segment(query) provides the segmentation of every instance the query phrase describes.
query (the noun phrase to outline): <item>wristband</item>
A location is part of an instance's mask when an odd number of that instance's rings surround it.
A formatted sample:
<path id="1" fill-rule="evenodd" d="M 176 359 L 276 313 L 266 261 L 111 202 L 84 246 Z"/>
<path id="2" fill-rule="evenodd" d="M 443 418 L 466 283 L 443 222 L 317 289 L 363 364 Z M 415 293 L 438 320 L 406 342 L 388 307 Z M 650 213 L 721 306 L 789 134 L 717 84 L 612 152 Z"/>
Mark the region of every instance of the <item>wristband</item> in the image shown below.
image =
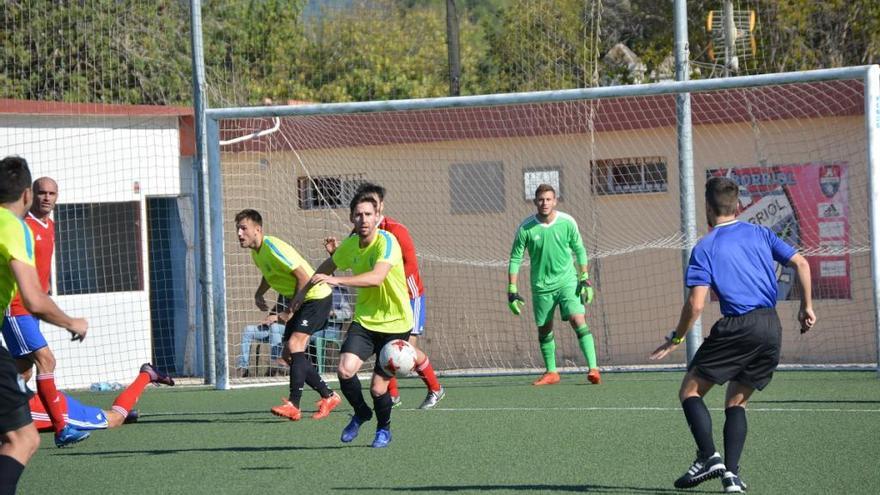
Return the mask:
<path id="1" fill-rule="evenodd" d="M 671 333 L 667 336 L 667 340 L 669 340 L 673 345 L 677 345 L 681 344 L 684 340 L 684 337 L 676 337 L 676 331 L 674 330 L 670 332 Z"/>
<path id="2" fill-rule="evenodd" d="M 516 284 L 509 284 L 508 287 L 508 293 L 516 293 L 518 292 Z"/>
<path id="3" fill-rule="evenodd" d="M 584 272 L 579 274 L 578 279 L 580 281 L 587 281 L 589 278 L 589 272 Z"/>

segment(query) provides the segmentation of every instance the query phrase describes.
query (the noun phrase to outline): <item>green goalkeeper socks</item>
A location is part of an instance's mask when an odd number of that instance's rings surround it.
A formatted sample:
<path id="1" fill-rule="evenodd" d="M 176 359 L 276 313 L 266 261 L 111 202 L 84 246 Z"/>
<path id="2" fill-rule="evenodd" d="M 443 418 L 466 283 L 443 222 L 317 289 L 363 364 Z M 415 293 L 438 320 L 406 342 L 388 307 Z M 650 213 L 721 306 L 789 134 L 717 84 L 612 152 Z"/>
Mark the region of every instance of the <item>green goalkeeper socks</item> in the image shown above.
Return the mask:
<path id="1" fill-rule="evenodd" d="M 587 361 L 588 367 L 589 369 L 597 368 L 597 361 L 594 340 L 587 324 L 584 325 L 575 330 L 578 339 L 579 345 Z"/>
<path id="2" fill-rule="evenodd" d="M 552 331 L 544 335 L 539 334 L 539 345 L 545 364 L 547 372 L 556 372 L 556 361 L 555 357 L 556 347 L 554 336 Z"/>

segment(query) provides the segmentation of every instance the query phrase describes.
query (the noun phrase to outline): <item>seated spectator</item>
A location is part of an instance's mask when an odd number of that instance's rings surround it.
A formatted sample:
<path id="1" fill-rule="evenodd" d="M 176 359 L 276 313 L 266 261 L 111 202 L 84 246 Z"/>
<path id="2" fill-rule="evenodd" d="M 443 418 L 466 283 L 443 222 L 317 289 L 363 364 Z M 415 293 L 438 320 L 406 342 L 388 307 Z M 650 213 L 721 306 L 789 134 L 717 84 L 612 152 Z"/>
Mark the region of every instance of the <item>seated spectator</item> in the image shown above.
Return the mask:
<path id="1" fill-rule="evenodd" d="M 285 328 L 284 322 L 279 321 L 278 315 L 286 310 L 289 303 L 288 299 L 279 295 L 275 306 L 259 324 L 246 326 L 243 331 L 237 363 L 239 377 L 249 377 L 249 364 L 251 343 L 255 341 L 264 343 L 269 342 L 271 346 L 271 361 L 270 374 L 273 374 L 275 364 L 279 361 L 282 349 L 282 340 Z"/>
<path id="2" fill-rule="evenodd" d="M 352 296 L 349 290 L 344 287 L 336 286 L 332 288 L 332 306 L 327 323 L 323 329 L 313 334 L 310 338 L 310 344 L 309 355 L 314 357 L 315 365 L 320 357 L 316 355 L 316 350 L 314 346 L 315 340 L 318 338 L 329 340 L 341 341 L 343 337 L 343 333 L 351 322 L 352 314 Z"/>

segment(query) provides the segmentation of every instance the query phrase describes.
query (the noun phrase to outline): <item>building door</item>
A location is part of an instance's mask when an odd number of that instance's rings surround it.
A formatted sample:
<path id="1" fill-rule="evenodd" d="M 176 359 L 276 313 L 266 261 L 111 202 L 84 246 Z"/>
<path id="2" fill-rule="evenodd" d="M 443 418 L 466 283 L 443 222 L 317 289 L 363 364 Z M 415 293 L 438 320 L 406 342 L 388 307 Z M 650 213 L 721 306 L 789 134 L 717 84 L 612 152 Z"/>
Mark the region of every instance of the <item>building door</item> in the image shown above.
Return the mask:
<path id="1" fill-rule="evenodd" d="M 183 364 L 186 345 L 187 322 L 186 267 L 186 247 L 179 215 L 177 197 L 151 197 L 146 199 L 147 207 L 150 297 L 153 359 L 153 363 L 163 371 L 179 375 L 183 370 Z"/>

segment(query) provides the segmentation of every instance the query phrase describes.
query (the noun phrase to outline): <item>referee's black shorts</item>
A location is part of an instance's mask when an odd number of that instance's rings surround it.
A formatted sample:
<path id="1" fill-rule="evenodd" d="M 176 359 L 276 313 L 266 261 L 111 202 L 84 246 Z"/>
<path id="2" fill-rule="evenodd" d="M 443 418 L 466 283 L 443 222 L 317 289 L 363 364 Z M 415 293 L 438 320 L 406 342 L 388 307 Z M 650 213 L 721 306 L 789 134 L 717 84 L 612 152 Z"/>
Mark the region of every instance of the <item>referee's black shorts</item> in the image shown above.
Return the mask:
<path id="1" fill-rule="evenodd" d="M 17 371 L 14 359 L 5 347 L 0 346 L 0 435 L 18 429 L 32 423 L 28 402 L 32 394 L 27 388 Z"/>
<path id="2" fill-rule="evenodd" d="M 743 315 L 723 317 L 714 324 L 709 335 L 698 350 L 688 368 L 698 376 L 718 385 L 733 381 L 761 390 L 769 383 L 778 364 L 780 356 L 782 327 L 775 308 L 759 308 Z"/>
<path id="3" fill-rule="evenodd" d="M 365 328 L 358 322 L 353 322 L 348 331 L 345 340 L 342 345 L 340 353 L 351 353 L 356 355 L 363 361 L 365 361 L 374 354 L 378 356 L 379 353 L 386 343 L 397 339 L 408 340 L 411 332 L 409 331 L 401 333 L 387 333 L 372 331 Z M 391 377 L 382 368 L 377 359 L 374 368 L 374 372 L 389 379 Z"/>

